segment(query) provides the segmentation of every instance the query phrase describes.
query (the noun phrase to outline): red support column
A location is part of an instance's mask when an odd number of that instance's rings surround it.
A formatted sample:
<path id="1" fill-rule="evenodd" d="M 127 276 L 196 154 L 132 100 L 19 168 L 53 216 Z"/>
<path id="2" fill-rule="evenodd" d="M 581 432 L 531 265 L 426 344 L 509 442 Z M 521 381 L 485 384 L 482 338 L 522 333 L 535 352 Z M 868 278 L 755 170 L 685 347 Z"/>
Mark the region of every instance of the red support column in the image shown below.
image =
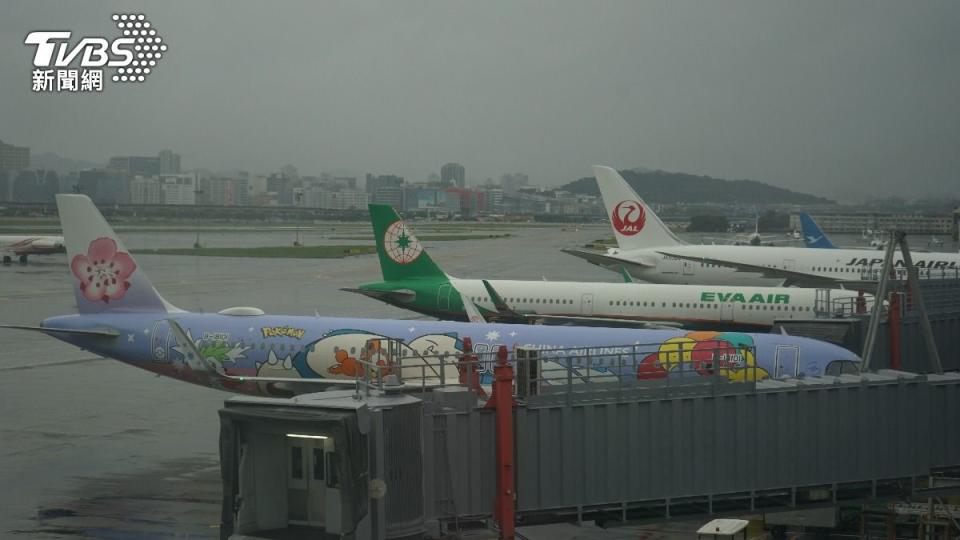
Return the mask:
<path id="1" fill-rule="evenodd" d="M 485 397 L 486 395 L 480 384 L 479 365 L 477 355 L 473 353 L 472 346 L 472 341 L 470 337 L 463 337 L 463 352 L 458 366 L 459 376 L 459 383 L 464 385 L 480 397 Z"/>
<path id="2" fill-rule="evenodd" d="M 863 314 L 867 312 L 866 299 L 863 291 L 859 291 L 855 301 L 856 313 L 859 314 Z"/>
<path id="3" fill-rule="evenodd" d="M 895 292 L 890 294 L 888 318 L 888 322 L 890 341 L 890 368 L 896 370 L 901 369 L 901 293 Z"/>
<path id="4" fill-rule="evenodd" d="M 497 486 L 494 504 L 494 517 L 500 526 L 500 540 L 511 540 L 515 539 L 515 504 L 513 411 L 514 401 L 512 396 L 514 373 L 513 367 L 507 361 L 507 350 L 505 346 L 500 346 L 494 371 L 494 380 L 491 397 L 486 406 L 495 410 L 496 452 L 496 472 Z"/>

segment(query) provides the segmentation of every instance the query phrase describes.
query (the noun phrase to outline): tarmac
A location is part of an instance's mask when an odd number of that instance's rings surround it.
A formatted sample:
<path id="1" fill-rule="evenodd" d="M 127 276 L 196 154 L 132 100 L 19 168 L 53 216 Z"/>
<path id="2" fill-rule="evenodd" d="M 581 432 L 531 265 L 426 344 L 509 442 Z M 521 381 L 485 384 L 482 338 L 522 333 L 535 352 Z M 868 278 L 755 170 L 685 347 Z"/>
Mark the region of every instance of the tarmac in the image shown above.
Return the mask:
<path id="1" fill-rule="evenodd" d="M 38 333 L 0 329 L 0 491 L 0 537 L 47 538 L 217 538 L 220 515 L 220 483 L 217 451 L 219 423 L 217 411 L 229 394 L 160 377 L 112 360 L 103 359 Z M 381 279 L 375 255 L 335 259 L 254 259 L 137 255 L 137 262 L 169 302 L 192 311 L 216 311 L 230 306 L 253 305 L 273 313 L 412 318 L 417 315 L 338 289 Z M 538 228 L 517 228 L 505 239 L 425 243 L 431 254 L 449 273 L 466 276 L 614 280 L 618 277 L 560 252 L 558 248 L 581 244 L 605 236 L 606 226 L 564 231 L 558 224 Z M 27 264 L 0 265 L 0 323 L 36 325 L 45 317 L 76 312 L 65 256 L 31 257 Z M 128 249 L 191 246 L 196 235 L 182 232 L 121 232 Z M 201 235 L 205 245 L 264 245 L 293 243 L 293 231 Z M 322 241 L 304 232 L 304 243 Z"/>
<path id="2" fill-rule="evenodd" d="M 217 412 L 229 394 L 160 377 L 112 360 L 99 358 L 40 334 L 0 329 L 0 536 L 31 539 L 74 538 L 135 539 L 218 538 L 220 515 L 220 483 L 217 450 L 219 424 Z M 191 311 L 215 311 L 232 306 L 257 306 L 271 313 L 416 319 L 417 315 L 339 289 L 381 279 L 376 255 L 334 259 L 248 259 L 147 255 L 136 255 L 137 262 L 170 303 Z M 618 281 L 618 276 L 558 251 L 562 247 L 579 246 L 610 234 L 605 224 L 581 228 L 559 225 L 510 229 L 511 238 L 425 243 L 432 257 L 450 274 L 467 277 L 603 281 Z M 45 317 L 75 312 L 65 256 L 32 257 L 27 264 L 0 265 L 0 323 L 36 325 Z M 591 526 L 558 525 L 520 529 L 527 538 L 689 538 L 699 523 L 672 522 L 663 525 L 604 530 Z M 209 246 L 257 246 L 293 243 L 293 231 L 204 234 L 200 241 Z M 188 232 L 121 232 L 128 249 L 191 246 L 196 236 Z M 304 231 L 304 243 L 320 243 L 318 232 Z"/>

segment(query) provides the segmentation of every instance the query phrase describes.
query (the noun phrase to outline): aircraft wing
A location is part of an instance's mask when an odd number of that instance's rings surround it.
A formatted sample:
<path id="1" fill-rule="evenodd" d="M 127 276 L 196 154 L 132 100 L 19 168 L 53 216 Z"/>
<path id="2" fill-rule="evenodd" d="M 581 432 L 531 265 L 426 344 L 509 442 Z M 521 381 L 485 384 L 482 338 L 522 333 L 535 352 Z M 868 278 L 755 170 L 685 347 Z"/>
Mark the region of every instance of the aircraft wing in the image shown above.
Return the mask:
<path id="1" fill-rule="evenodd" d="M 684 255 L 662 251 L 658 251 L 663 255 L 679 259 L 712 264 L 732 268 L 739 272 L 757 273 L 767 278 L 784 280 L 783 286 L 820 287 L 837 287 L 842 283 L 855 283 L 809 273 L 777 268 L 768 267 L 735 261 L 704 257 Z"/>
<path id="2" fill-rule="evenodd" d="M 524 314 L 526 322 L 542 322 L 549 321 L 554 323 L 567 322 L 583 326 L 602 326 L 628 328 L 657 329 L 675 329 L 683 327 L 683 323 L 676 321 L 644 321 L 604 317 L 594 317 L 571 315 L 569 316 L 563 315 Z"/>
<path id="3" fill-rule="evenodd" d="M 399 290 L 384 290 L 353 288 L 343 288 L 340 290 L 361 294 L 379 300 L 387 302 L 392 301 L 410 302 L 414 300 L 416 295 L 414 291 L 405 289 Z"/>
<path id="4" fill-rule="evenodd" d="M 61 334 L 78 335 L 94 337 L 115 338 L 119 336 L 119 332 L 112 329 L 97 329 L 89 330 L 67 329 L 61 329 L 38 326 L 14 325 L 0 325 L 0 328 L 4 328 L 33 331 L 49 334 Z"/>
<path id="5" fill-rule="evenodd" d="M 563 252 L 583 259 L 593 264 L 607 268 L 618 269 L 629 272 L 632 269 L 640 270 L 654 267 L 639 261 L 625 259 L 617 256 L 599 252 L 587 250 L 564 248 Z"/>

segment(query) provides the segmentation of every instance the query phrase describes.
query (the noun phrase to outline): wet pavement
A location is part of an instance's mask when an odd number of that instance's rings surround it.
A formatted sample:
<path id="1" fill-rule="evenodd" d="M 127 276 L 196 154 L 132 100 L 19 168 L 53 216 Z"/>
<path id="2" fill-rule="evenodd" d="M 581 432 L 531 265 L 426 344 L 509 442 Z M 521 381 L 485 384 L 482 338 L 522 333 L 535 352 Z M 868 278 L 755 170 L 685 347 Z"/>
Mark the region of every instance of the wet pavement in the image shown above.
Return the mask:
<path id="1" fill-rule="evenodd" d="M 111 360 L 92 358 L 90 354 L 40 334 L 0 329 L 0 538 L 216 538 L 218 534 L 220 485 L 217 463 L 218 409 L 228 394 L 160 377 Z M 168 301 L 190 311 L 216 311 L 231 306 L 254 306 L 279 314 L 413 318 L 417 315 L 338 289 L 381 278 L 375 255 L 336 259 L 254 259 L 137 255 L 136 259 Z M 618 276 L 558 251 L 562 247 L 571 247 L 609 236 L 608 226 L 573 227 L 547 225 L 482 231 L 512 234 L 505 239 L 424 242 L 431 255 L 446 272 L 465 277 L 603 281 L 618 281 Z M 65 256 L 32 257 L 27 265 L 0 265 L 0 323 L 36 325 L 45 317 L 75 312 Z M 696 525 L 668 524 L 656 527 L 604 530 L 560 525 L 523 531 L 530 538 L 688 537 Z M 203 234 L 200 241 L 209 246 L 287 245 L 294 239 L 291 231 L 247 231 L 242 234 L 226 232 Z M 192 246 L 195 233 L 131 231 L 120 233 L 129 249 Z M 319 243 L 324 233 L 318 231 L 304 235 L 306 244 Z M 369 233 L 364 227 L 352 227 L 353 234 Z"/>
<path id="2" fill-rule="evenodd" d="M 220 483 L 217 466 L 218 409 L 229 394 L 160 377 L 112 360 L 101 359 L 41 334 L 0 329 L 0 537 L 49 538 L 217 538 Z M 413 318 L 417 315 L 338 289 L 381 278 L 375 255 L 338 259 L 254 259 L 136 255 L 137 261 L 160 291 L 173 304 L 192 311 L 215 311 L 234 305 L 255 305 L 271 313 Z M 561 253 L 558 248 L 578 245 L 605 236 L 607 229 L 599 226 L 576 231 L 552 227 L 510 229 L 511 238 L 449 242 L 424 242 L 433 257 L 447 272 L 463 276 L 602 280 L 616 281 L 617 276 Z M 65 256 L 32 257 L 27 265 L 0 265 L 0 323 L 35 325 L 48 316 L 75 312 Z M 129 249 L 191 245 L 196 236 L 188 232 L 130 232 L 120 234 Z M 291 231 L 271 231 L 200 238 L 205 244 L 259 246 L 292 242 Z"/>

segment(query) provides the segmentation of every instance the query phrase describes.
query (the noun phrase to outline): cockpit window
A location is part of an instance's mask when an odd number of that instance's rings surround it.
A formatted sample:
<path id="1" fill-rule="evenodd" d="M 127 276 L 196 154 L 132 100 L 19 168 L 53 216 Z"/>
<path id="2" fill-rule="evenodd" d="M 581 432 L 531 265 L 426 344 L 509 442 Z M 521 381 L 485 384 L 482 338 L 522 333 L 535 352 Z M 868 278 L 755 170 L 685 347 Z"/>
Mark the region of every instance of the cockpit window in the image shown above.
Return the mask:
<path id="1" fill-rule="evenodd" d="M 859 364 L 855 362 L 847 360 L 837 360 L 829 362 L 825 370 L 825 375 L 832 376 L 837 376 L 843 374 L 847 374 L 856 375 L 860 373 Z"/>

